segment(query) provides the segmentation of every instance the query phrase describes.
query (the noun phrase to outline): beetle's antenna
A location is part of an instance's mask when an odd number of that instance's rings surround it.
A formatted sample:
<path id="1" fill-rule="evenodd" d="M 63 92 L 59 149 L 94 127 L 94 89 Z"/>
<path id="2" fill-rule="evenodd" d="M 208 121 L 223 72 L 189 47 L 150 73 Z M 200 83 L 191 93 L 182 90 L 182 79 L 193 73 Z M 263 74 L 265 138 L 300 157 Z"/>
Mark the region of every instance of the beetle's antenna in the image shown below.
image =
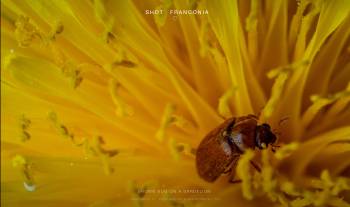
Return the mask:
<path id="1" fill-rule="evenodd" d="M 276 152 L 276 148 L 282 147 L 279 145 L 271 145 L 271 149 L 274 154 Z"/>
<path id="2" fill-rule="evenodd" d="M 275 134 L 277 139 L 276 141 L 276 143 L 281 136 L 282 136 L 282 132 L 278 131 L 277 129 L 273 129 L 273 133 Z"/>
<path id="3" fill-rule="evenodd" d="M 273 132 L 276 136 L 276 140 L 275 143 L 278 143 L 278 141 L 282 135 L 282 133 L 281 132 L 276 130 L 275 128 L 273 131 Z M 281 147 L 278 145 L 270 144 L 272 152 L 275 153 L 276 152 L 276 148 Z"/>

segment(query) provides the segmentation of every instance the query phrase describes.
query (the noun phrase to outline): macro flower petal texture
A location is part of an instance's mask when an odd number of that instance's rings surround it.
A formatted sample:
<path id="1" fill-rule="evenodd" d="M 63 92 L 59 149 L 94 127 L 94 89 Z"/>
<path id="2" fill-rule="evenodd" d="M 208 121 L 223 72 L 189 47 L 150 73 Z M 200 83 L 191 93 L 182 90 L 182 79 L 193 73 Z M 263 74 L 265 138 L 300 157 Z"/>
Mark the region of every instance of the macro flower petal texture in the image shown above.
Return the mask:
<path id="1" fill-rule="evenodd" d="M 51 207 L 62 206 L 112 207 L 117 206 L 277 206 L 289 207 L 328 206 L 341 207 L 350 206 L 350 1 L 344 0 L 95 0 L 1 0 L 1 206 Z M 245 116 L 249 114 L 257 115 L 260 123 L 268 123 L 277 136 L 276 146 L 261 150 L 247 150 L 240 158 L 235 169 L 239 183 L 229 183 L 225 173 L 215 183 L 207 183 L 198 176 L 195 163 L 196 150 L 203 137 L 227 118 Z M 261 173 L 251 168 L 250 161 L 256 162 L 261 168 Z"/>

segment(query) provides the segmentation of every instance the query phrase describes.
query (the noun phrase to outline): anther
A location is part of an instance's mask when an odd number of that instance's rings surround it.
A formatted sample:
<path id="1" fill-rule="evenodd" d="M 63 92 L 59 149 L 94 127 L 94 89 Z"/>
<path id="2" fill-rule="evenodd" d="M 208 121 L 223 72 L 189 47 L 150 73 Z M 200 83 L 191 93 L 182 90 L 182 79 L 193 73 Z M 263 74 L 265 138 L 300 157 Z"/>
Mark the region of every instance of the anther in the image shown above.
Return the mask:
<path id="1" fill-rule="evenodd" d="M 24 181 L 23 182 L 24 188 L 28 191 L 33 192 L 31 191 L 35 191 L 36 187 L 32 174 L 30 171 L 30 165 L 24 157 L 20 155 L 15 155 L 17 156 L 13 157 L 12 162 L 13 167 L 18 168 L 19 168 Z"/>
<path id="2" fill-rule="evenodd" d="M 94 153 L 94 155 L 100 157 L 100 159 L 101 159 L 104 171 L 107 175 L 111 174 L 114 170 L 111 166 L 109 160 L 109 158 L 114 156 L 118 154 L 120 152 L 117 150 L 107 150 L 102 147 L 102 146 L 104 143 L 103 137 L 101 136 L 95 136 L 92 141 L 93 141 L 92 145 L 89 147 L 88 147 L 90 151 Z"/>
<path id="3" fill-rule="evenodd" d="M 118 94 L 118 89 L 120 86 L 118 82 L 116 80 L 112 79 L 111 79 L 109 83 L 109 89 L 112 99 L 112 100 L 116 106 L 116 114 L 118 117 L 122 117 L 129 116 L 133 115 L 133 110 L 130 106 L 126 104 Z"/>
<path id="4" fill-rule="evenodd" d="M 28 141 L 31 137 L 30 133 L 28 131 L 29 126 L 30 128 L 31 121 L 27 118 L 26 118 L 24 114 L 23 114 L 20 119 L 21 136 L 21 141 L 23 142 Z"/>

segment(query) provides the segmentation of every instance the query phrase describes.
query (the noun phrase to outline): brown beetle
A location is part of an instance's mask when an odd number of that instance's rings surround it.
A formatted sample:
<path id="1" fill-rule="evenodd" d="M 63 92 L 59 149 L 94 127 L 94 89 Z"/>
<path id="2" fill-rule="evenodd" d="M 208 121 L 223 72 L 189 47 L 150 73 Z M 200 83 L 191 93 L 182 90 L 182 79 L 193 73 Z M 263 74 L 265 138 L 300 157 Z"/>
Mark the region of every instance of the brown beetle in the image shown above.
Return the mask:
<path id="1" fill-rule="evenodd" d="M 256 147 L 260 149 L 266 148 L 269 144 L 273 144 L 276 140 L 275 134 L 271 131 L 271 127 L 265 123 L 258 125 L 258 118 L 254 115 L 250 115 L 228 119 L 216 128 L 211 131 L 200 143 L 196 153 L 196 165 L 199 176 L 209 182 L 214 182 L 220 175 L 229 171 L 234 171 L 238 160 L 240 156 L 247 148 L 253 149 Z M 252 163 L 254 167 L 259 170 L 257 166 Z"/>

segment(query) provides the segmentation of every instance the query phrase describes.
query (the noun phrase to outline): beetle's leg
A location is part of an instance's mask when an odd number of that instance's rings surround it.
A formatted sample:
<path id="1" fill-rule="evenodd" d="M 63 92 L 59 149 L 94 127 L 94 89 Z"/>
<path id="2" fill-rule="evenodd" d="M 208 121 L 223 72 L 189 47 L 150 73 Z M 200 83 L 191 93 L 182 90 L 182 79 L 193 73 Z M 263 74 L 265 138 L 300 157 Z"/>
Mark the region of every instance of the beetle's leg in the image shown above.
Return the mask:
<path id="1" fill-rule="evenodd" d="M 231 171 L 229 177 L 229 182 L 232 183 L 239 183 L 243 181 L 240 179 L 235 179 L 235 172 L 236 166 L 238 162 L 237 161 L 239 160 L 235 160 L 233 164 L 232 165 Z M 261 173 L 261 169 L 260 168 L 257 164 L 252 161 L 250 161 L 250 163 L 254 168 L 255 169 L 260 173 Z"/>
<path id="2" fill-rule="evenodd" d="M 225 171 L 222 173 L 225 174 L 230 173 L 232 170 L 232 168 L 230 168 Z"/>
<path id="3" fill-rule="evenodd" d="M 238 165 L 239 156 L 237 156 L 232 162 L 230 166 L 230 172 L 228 178 L 229 176 L 229 182 L 232 183 L 238 183 L 241 181 L 239 180 L 235 180 L 236 169 L 237 163 Z"/>
<path id="4" fill-rule="evenodd" d="M 232 183 L 239 183 L 243 181 L 240 179 L 236 179 L 235 176 L 235 171 L 236 163 L 234 169 L 232 168 L 231 167 L 232 171 L 230 173 L 229 178 L 229 182 Z"/>
<path id="5" fill-rule="evenodd" d="M 223 174 L 232 173 L 233 169 L 235 166 L 237 161 L 235 160 L 231 162 L 227 167 L 223 173 Z"/>
<path id="6" fill-rule="evenodd" d="M 229 182 L 234 184 L 235 183 L 241 183 L 243 181 L 239 179 L 237 180 L 230 179 Z"/>
<path id="7" fill-rule="evenodd" d="M 261 169 L 257 164 L 252 161 L 250 161 L 250 164 L 260 173 L 261 173 Z"/>

